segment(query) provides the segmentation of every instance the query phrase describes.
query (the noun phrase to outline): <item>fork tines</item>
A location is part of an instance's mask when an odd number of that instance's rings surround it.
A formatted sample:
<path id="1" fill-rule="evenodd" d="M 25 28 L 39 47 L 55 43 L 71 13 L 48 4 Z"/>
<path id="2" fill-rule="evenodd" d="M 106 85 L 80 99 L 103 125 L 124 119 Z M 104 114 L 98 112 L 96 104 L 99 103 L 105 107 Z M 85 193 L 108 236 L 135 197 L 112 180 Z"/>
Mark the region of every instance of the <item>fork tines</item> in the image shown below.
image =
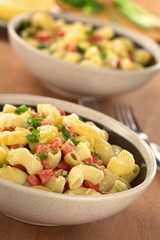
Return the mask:
<path id="1" fill-rule="evenodd" d="M 117 120 L 123 123 L 130 128 L 135 131 L 140 131 L 140 127 L 135 115 L 133 108 L 131 105 L 114 105 L 114 112 Z"/>

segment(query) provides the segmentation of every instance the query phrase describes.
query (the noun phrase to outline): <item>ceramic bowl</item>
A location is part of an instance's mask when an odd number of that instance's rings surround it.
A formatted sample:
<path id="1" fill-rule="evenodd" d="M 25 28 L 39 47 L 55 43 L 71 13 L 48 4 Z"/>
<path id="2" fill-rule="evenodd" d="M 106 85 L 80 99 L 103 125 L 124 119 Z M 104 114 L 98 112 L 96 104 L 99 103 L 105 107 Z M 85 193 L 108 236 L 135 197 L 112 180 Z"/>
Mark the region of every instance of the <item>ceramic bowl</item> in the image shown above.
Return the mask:
<path id="1" fill-rule="evenodd" d="M 138 137 L 139 136 L 122 124 L 115 120 L 103 114 L 87 108 L 71 103 L 64 101 L 51 98 L 27 95 L 2 95 L 0 97 L 0 103 L 1 109 L 4 103 L 33 105 L 37 105 L 39 103 L 49 103 L 54 105 L 59 109 L 63 108 L 66 112 L 70 113 L 74 112 L 86 119 L 92 120 L 101 127 L 105 129 L 109 132 L 109 142 L 119 145 L 131 152 L 135 157 L 141 169 L 139 176 L 134 181 L 131 189 L 123 192 L 102 195 L 100 196 L 88 196 L 66 195 L 38 190 L 12 183 L 6 180 L 0 179 L 0 191 L 1 195 L 0 200 L 0 212 L 18 220 L 32 224 L 45 225 L 65 225 L 82 224 L 100 220 L 101 219 L 111 216 L 121 211 L 126 208 L 136 200 L 146 189 L 153 180 L 156 170 L 156 163 L 153 154 L 147 144 Z"/>
<path id="2" fill-rule="evenodd" d="M 98 99 L 106 98 L 108 96 L 127 92 L 137 88 L 148 82 L 160 68 L 160 47 L 153 41 L 147 37 L 122 26 L 106 22 L 106 21 L 71 13 L 67 14 L 67 13 L 50 14 L 52 17 L 61 18 L 69 22 L 78 21 L 91 24 L 95 26 L 111 26 L 116 34 L 130 38 L 138 45 L 148 50 L 152 55 L 155 61 L 155 64 L 142 70 L 131 70 L 127 71 L 106 69 L 102 68 L 101 69 L 83 66 L 65 61 L 43 53 L 28 44 L 18 35 L 17 30 L 19 27 L 22 20 L 25 19 L 29 20 L 33 13 L 28 13 L 14 17 L 8 25 L 8 30 L 11 44 L 15 52 L 26 67 L 30 71 L 44 83 L 46 87 L 62 95 L 73 98 L 77 98 L 81 96 L 94 96 Z"/>

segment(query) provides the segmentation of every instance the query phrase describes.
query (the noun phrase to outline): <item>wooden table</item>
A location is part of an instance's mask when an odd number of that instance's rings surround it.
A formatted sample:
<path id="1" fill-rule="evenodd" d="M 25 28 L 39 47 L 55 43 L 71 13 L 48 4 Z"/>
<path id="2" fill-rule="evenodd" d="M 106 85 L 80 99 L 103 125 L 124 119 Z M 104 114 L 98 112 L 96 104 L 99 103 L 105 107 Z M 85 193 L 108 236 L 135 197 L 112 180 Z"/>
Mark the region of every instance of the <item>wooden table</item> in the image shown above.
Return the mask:
<path id="1" fill-rule="evenodd" d="M 160 173 L 157 172 L 155 179 L 143 195 L 133 204 L 128 208 L 115 216 L 96 222 L 88 224 L 71 226 L 44 227 L 38 226 L 34 226 L 15 221 L 1 214 L 0 215 L 0 239 L 7 240 L 66 240 L 74 239 L 81 240 L 107 240 L 105 239 L 113 240 L 122 239 L 137 240 L 160 240 Z M 110 97 L 104 101 L 99 103 L 101 110 L 108 115 L 114 117 L 113 106 L 115 104 L 121 104 L 125 103 L 132 104 L 135 110 L 140 123 L 142 125 L 143 129 L 150 137 L 150 139 L 160 145 L 160 72 L 146 85 L 132 92 L 118 96 Z M 28 71 L 14 54 L 7 40 L 3 37 L 1 31 L 0 46 L 0 93 L 14 93 L 33 94 L 58 98 L 67 99 L 63 97 L 51 92 L 45 88 L 41 82 L 30 73 Z"/>

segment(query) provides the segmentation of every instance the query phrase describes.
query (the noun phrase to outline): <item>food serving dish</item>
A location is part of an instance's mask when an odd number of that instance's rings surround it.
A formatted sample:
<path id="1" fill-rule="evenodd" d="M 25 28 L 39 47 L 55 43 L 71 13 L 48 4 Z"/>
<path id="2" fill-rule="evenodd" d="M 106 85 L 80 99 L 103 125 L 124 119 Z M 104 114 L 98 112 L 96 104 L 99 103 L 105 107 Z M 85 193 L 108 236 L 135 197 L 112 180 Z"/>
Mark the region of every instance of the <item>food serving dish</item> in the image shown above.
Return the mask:
<path id="1" fill-rule="evenodd" d="M 72 22 L 79 21 L 90 24 L 96 27 L 110 26 L 118 36 L 126 37 L 130 39 L 138 46 L 149 51 L 153 57 L 153 64 L 145 69 L 137 70 L 122 71 L 117 69 L 96 68 L 84 66 L 64 61 L 53 56 L 48 56 L 29 45 L 19 36 L 18 31 L 22 20 L 29 20 L 34 13 L 28 13 L 17 16 L 9 22 L 8 28 L 11 44 L 16 53 L 29 70 L 40 79 L 41 79 L 46 86 L 51 90 L 53 90 L 61 94 L 75 98 L 86 95 L 91 95 L 100 98 L 104 98 L 110 95 L 126 92 L 134 89 L 142 85 L 151 79 L 155 73 L 160 69 L 160 49 L 158 45 L 150 39 L 136 32 L 118 25 L 97 19 L 70 13 L 62 13 L 54 14 L 48 13 L 54 18 L 63 19 L 67 22 Z"/>
<path id="2" fill-rule="evenodd" d="M 66 225 L 87 223 L 99 220 L 113 215 L 123 210 L 136 200 L 147 188 L 153 179 L 156 171 L 156 163 L 153 155 L 147 144 L 143 141 L 132 131 L 117 121 L 103 114 L 75 104 L 60 100 L 44 97 L 27 95 L 3 94 L 0 97 L 1 108 L 6 103 L 17 105 L 25 104 L 29 106 L 35 106 L 40 103 L 45 103 L 54 105 L 59 109 L 63 107 L 64 111 L 70 113 L 74 112 L 86 120 L 94 121 L 99 128 L 106 129 L 109 133 L 109 142 L 119 145 L 131 152 L 134 156 L 138 165 L 140 166 L 140 174 L 132 184 L 132 188 L 126 191 L 98 196 L 66 195 L 58 194 L 60 193 L 47 192 L 22 186 L 0 179 L 0 189 L 1 193 L 0 204 L 0 211 L 5 214 L 11 217 L 31 224 L 46 225 Z"/>

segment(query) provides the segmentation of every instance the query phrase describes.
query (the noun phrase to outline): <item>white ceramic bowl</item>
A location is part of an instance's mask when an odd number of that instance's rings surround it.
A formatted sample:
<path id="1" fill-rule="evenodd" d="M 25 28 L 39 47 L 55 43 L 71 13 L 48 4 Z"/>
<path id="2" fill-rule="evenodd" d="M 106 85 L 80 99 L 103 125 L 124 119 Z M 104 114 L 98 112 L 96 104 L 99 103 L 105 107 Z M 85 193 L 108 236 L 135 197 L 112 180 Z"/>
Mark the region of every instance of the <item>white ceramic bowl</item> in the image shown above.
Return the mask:
<path id="1" fill-rule="evenodd" d="M 123 192 L 103 195 L 99 196 L 86 196 L 66 195 L 38 190 L 15 184 L 0 178 L 0 212 L 1 212 L 15 219 L 33 224 L 46 225 L 69 225 L 87 223 L 99 220 L 113 215 L 123 210 L 136 200 L 147 188 L 153 179 L 156 171 L 156 163 L 153 155 L 147 144 L 143 141 L 132 131 L 117 121 L 103 114 L 75 104 L 60 100 L 38 96 L 24 95 L 10 95 L 2 94 L 0 97 L 0 106 L 5 103 L 33 105 L 37 105 L 39 103 L 49 103 L 54 105 L 59 109 L 63 108 L 67 112 L 74 112 L 87 119 L 93 120 L 97 123 L 106 127 L 109 132 L 110 138 L 110 142 L 120 145 L 133 153 L 141 168 L 141 172 L 134 183 L 135 186 L 131 189 Z"/>
<path id="2" fill-rule="evenodd" d="M 45 84 L 49 89 L 61 94 L 74 98 L 89 95 L 94 96 L 97 98 L 105 98 L 108 96 L 125 92 L 132 90 L 148 82 L 160 68 L 160 47 L 155 42 L 143 35 L 119 25 L 109 23 L 103 20 L 92 18 L 70 13 L 52 14 L 52 16 L 64 19 L 68 21 L 80 21 L 90 23 L 95 26 L 104 26 L 108 25 L 112 27 L 115 32 L 119 35 L 125 36 L 131 39 L 136 43 L 149 51 L 155 59 L 156 64 L 141 70 L 132 70 L 128 71 L 104 69 L 105 68 L 98 69 L 96 68 L 83 66 L 65 61 L 43 53 L 28 44 L 15 32 L 20 25 L 22 19 L 30 19 L 33 13 L 28 13 L 17 16 L 11 20 L 8 26 L 8 30 L 11 44 L 15 52 L 27 68 Z"/>

